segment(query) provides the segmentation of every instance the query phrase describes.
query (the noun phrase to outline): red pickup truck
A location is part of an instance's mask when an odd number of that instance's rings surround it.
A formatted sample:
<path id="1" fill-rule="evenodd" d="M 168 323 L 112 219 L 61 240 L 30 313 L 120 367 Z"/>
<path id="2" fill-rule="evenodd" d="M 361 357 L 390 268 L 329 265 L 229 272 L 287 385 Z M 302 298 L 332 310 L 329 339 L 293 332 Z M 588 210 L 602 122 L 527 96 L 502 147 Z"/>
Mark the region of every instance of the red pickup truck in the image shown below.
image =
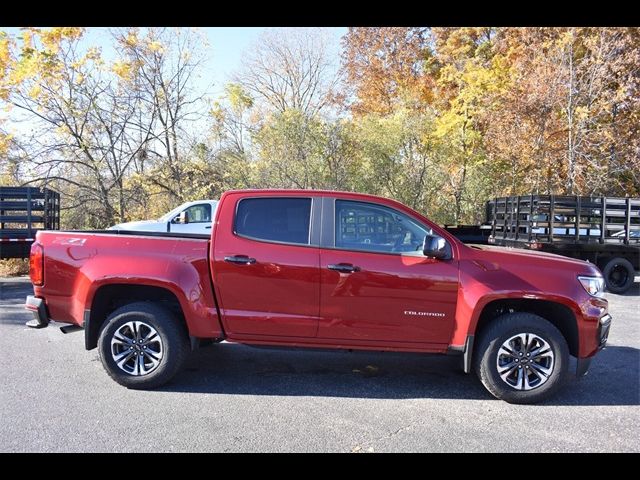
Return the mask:
<path id="1" fill-rule="evenodd" d="M 215 214 L 211 236 L 119 231 L 40 231 L 31 250 L 30 267 L 35 296 L 27 297 L 26 307 L 34 312 L 33 326 L 46 326 L 50 319 L 84 328 L 86 349 L 97 348 L 105 370 L 115 381 L 130 388 L 154 388 L 166 383 L 179 371 L 189 353 L 203 338 L 253 345 L 459 354 L 465 373 L 474 369 L 492 395 L 513 403 L 535 403 L 557 390 L 568 375 L 569 354 L 578 358 L 577 375 L 586 374 L 591 358 L 605 345 L 611 321 L 607 300 L 602 298 L 603 278 L 598 268 L 589 263 L 550 254 L 464 244 L 425 217 L 396 201 L 364 194 L 302 190 L 249 190 L 225 192 Z"/>

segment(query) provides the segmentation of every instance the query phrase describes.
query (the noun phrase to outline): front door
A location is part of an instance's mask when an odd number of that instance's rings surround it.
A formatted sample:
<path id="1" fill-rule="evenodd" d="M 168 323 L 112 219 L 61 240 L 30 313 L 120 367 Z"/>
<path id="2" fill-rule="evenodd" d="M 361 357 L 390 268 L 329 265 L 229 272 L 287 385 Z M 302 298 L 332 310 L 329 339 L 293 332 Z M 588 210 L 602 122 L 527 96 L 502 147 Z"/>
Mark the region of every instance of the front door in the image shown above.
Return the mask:
<path id="1" fill-rule="evenodd" d="M 380 342 L 401 342 L 445 344 L 450 341 L 453 329 L 458 287 L 458 269 L 456 260 L 443 261 L 425 257 L 422 253 L 423 237 L 432 230 L 405 214 L 394 209 L 372 203 L 342 200 L 335 200 L 335 209 L 332 248 L 321 248 L 321 319 L 318 332 L 319 338 Z"/>
<path id="2" fill-rule="evenodd" d="M 221 211 L 215 231 L 213 269 L 214 287 L 218 296 L 226 331 L 232 337 L 265 336 L 290 337 L 316 337 L 319 317 L 319 250 L 311 228 L 312 199 L 292 196 L 241 198 L 230 196 L 224 202 L 237 202 L 232 206 L 226 206 Z"/>

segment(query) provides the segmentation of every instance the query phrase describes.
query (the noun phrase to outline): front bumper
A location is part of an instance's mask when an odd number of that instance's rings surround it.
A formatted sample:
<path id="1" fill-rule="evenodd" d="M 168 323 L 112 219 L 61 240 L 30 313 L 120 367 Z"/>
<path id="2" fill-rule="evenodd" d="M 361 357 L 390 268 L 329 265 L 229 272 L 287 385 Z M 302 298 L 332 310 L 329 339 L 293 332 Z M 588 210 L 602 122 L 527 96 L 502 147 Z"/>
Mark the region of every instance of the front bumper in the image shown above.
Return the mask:
<path id="1" fill-rule="evenodd" d="M 605 347 L 608 340 L 609 331 L 611 326 L 612 318 L 610 314 L 605 314 L 599 321 L 598 333 L 599 343 L 599 350 Z"/>
<path id="2" fill-rule="evenodd" d="M 26 323 L 27 326 L 34 328 L 43 328 L 48 326 L 49 319 L 45 304 L 43 299 L 35 297 L 30 295 L 26 298 L 25 308 L 33 313 L 34 318 Z"/>
<path id="3" fill-rule="evenodd" d="M 608 339 L 612 318 L 610 314 L 606 314 L 599 320 L 598 327 L 598 351 L 605 347 Z M 577 358 L 577 363 L 576 376 L 580 377 L 586 375 L 588 372 L 593 355 L 592 357 L 582 358 Z"/>

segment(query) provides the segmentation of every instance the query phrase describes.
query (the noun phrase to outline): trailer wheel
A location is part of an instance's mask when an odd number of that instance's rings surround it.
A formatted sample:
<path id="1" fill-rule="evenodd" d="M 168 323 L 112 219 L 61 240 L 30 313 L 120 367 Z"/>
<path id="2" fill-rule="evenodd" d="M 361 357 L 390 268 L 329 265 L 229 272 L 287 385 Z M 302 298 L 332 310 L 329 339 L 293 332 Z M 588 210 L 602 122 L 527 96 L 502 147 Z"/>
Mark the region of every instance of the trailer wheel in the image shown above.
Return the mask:
<path id="1" fill-rule="evenodd" d="M 611 292 L 620 294 L 625 292 L 630 289 L 634 282 L 635 271 L 633 265 L 627 259 L 620 257 L 615 257 L 607 262 L 603 270 L 603 274 L 605 279 L 607 289 Z"/>

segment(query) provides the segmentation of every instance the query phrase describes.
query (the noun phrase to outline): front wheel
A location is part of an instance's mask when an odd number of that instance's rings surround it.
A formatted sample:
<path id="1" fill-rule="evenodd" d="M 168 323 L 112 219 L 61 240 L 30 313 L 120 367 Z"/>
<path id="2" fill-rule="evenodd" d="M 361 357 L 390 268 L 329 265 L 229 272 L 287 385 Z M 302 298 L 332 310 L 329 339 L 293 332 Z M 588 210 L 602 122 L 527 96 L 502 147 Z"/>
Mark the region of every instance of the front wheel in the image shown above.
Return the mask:
<path id="1" fill-rule="evenodd" d="M 496 397 L 510 403 L 529 404 L 541 401 L 557 391 L 565 381 L 568 373 L 569 350 L 565 339 L 558 329 L 544 318 L 528 313 L 510 313 L 496 318 L 480 336 L 475 362 L 476 373 L 487 390 Z"/>
<path id="2" fill-rule="evenodd" d="M 111 314 L 106 321 L 98 340 L 98 350 L 103 367 L 116 382 L 129 388 L 138 389 L 150 389 L 158 387 L 170 381 L 181 368 L 189 353 L 189 345 L 188 336 L 178 321 L 169 311 L 148 302 L 137 302 L 122 307 Z"/>

